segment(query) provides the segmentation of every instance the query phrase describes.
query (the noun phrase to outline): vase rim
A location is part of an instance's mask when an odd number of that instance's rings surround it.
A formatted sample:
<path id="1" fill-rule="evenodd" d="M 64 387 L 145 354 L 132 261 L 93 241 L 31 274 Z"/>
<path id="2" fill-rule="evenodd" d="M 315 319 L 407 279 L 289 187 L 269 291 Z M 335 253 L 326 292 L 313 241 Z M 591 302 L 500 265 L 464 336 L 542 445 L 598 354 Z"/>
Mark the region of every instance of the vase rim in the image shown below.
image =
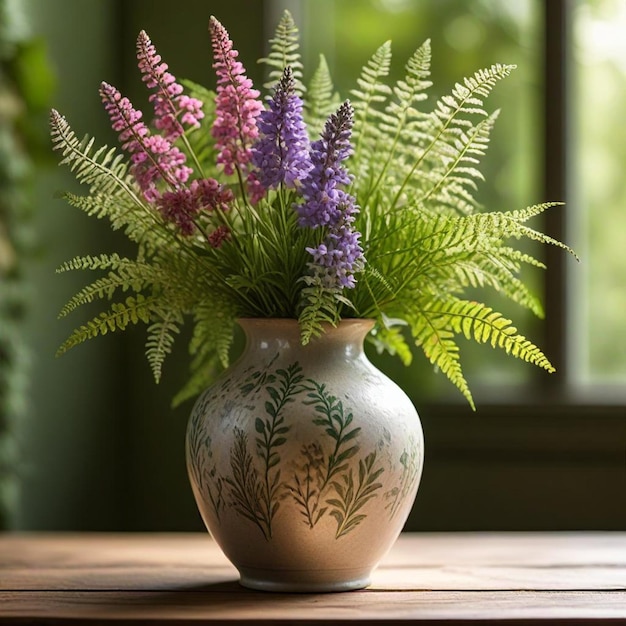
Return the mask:
<path id="1" fill-rule="evenodd" d="M 242 329 L 262 328 L 266 329 L 277 326 L 281 326 L 291 332 L 295 332 L 299 325 L 299 321 L 295 318 L 289 318 L 271 317 L 267 318 L 257 317 L 240 317 L 235 319 Z M 354 331 L 366 334 L 374 327 L 376 321 L 372 318 L 342 318 L 335 326 L 328 322 L 323 322 L 322 325 L 325 335 L 334 334 L 333 331 L 347 330 L 351 327 Z"/>
<path id="2" fill-rule="evenodd" d="M 237 317 L 237 321 L 248 321 L 257 323 L 270 322 L 288 322 L 299 323 L 298 319 L 289 317 L 244 317 Z M 341 318 L 338 323 L 340 324 L 345 322 L 350 323 L 375 323 L 375 318 Z M 329 324 L 331 323 L 324 323 L 324 325 Z"/>

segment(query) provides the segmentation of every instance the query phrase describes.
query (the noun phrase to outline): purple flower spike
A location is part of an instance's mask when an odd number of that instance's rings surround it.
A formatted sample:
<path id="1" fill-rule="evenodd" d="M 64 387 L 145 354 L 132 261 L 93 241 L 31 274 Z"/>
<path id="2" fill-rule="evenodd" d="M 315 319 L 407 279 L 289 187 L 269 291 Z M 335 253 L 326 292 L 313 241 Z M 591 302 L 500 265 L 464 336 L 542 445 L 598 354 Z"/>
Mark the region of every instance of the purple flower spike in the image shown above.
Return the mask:
<path id="1" fill-rule="evenodd" d="M 233 49 L 233 44 L 226 30 L 216 18 L 210 17 L 210 29 L 214 59 L 213 65 L 217 75 L 216 116 L 211 133 L 215 139 L 218 152 L 217 163 L 223 165 L 225 173 L 229 175 L 235 173 L 236 169 L 245 169 L 251 158 L 251 146 L 258 136 L 258 130 L 256 120 L 262 109 L 262 103 L 258 100 L 259 92 L 252 88 L 252 81 L 246 77 L 243 65 L 236 59 L 238 52 Z"/>
<path id="2" fill-rule="evenodd" d="M 324 241 L 316 248 L 306 248 L 313 257 L 313 262 L 310 266 L 316 276 L 320 277 L 325 287 L 333 289 L 338 288 L 354 288 L 356 281 L 354 277 L 355 273 L 362 270 L 365 262 L 362 249 L 359 242 L 361 234 L 347 226 L 341 226 L 337 230 L 329 232 Z"/>
<path id="3" fill-rule="evenodd" d="M 356 282 L 353 274 L 363 269 L 365 261 L 359 241 L 360 233 L 351 228 L 358 210 L 354 197 L 339 187 L 350 184 L 351 178 L 341 163 L 353 153 L 350 139 L 353 122 L 353 109 L 349 102 L 345 102 L 327 121 L 321 139 L 313 143 L 311 154 L 312 168 L 302 183 L 302 192 L 305 202 L 296 206 L 302 226 L 328 228 L 325 239 L 317 248 L 306 248 L 313 257 L 313 262 L 309 265 L 314 275 L 328 289 L 354 288 Z"/>
<path id="4" fill-rule="evenodd" d="M 142 79 L 150 89 L 156 91 L 148 97 L 154 107 L 156 128 L 163 131 L 165 137 L 168 141 L 173 142 L 184 133 L 183 124 L 192 127 L 198 127 L 200 119 L 204 117 L 202 110 L 202 102 L 194 98 L 184 95 L 182 86 L 176 82 L 175 77 L 167 71 L 168 67 L 157 53 L 155 48 L 145 31 L 140 31 L 137 41 L 137 56 L 139 68 L 142 73 Z"/>
<path id="5" fill-rule="evenodd" d="M 351 179 L 341 162 L 349 157 L 352 152 L 350 139 L 353 122 L 353 108 L 347 100 L 327 121 L 321 138 L 312 144 L 311 149 L 312 168 L 303 181 L 302 192 L 304 203 L 296 206 L 300 219 L 301 225 L 310 227 L 323 226 L 335 226 L 349 218 L 354 211 L 354 198 L 338 187 L 351 184 Z"/>
<path id="6" fill-rule="evenodd" d="M 122 144 L 122 148 L 130 154 L 132 163 L 131 171 L 148 201 L 155 201 L 160 195 L 155 183 L 161 180 L 174 189 L 187 180 L 192 170 L 185 165 L 186 156 L 166 139 L 157 135 L 152 135 L 142 120 L 142 113 L 132 107 L 132 103 L 115 88 L 107 83 L 103 82 L 100 89 L 100 94 L 106 110 L 109 115 L 113 130 L 119 133 L 119 139 Z"/>
<path id="7" fill-rule="evenodd" d="M 309 156 L 309 141 L 302 115 L 303 102 L 295 92 L 295 83 L 291 68 L 286 67 L 272 97 L 268 99 L 268 108 L 259 115 L 258 126 L 261 136 L 253 149 L 252 162 L 258 169 L 258 180 L 265 189 L 275 188 L 283 182 L 287 188 L 292 188 L 302 181 L 312 166 Z"/>

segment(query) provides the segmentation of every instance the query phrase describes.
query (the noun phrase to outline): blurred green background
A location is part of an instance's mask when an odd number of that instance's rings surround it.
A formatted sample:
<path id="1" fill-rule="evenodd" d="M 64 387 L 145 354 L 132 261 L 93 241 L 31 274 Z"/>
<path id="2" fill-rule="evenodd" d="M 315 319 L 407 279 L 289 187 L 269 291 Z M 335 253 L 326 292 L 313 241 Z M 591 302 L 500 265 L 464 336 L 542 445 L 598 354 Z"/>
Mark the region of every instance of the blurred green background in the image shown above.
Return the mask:
<path id="1" fill-rule="evenodd" d="M 102 79 L 115 85 L 141 108 L 147 99 L 134 61 L 136 33 L 145 28 L 175 76 L 214 86 L 207 23 L 212 13 L 226 26 L 255 85 L 263 84 L 262 68 L 256 64 L 284 8 L 291 10 L 301 30 L 306 79 L 311 75 L 321 51 L 326 55 L 338 90 L 346 97 L 362 65 L 379 45 L 392 38 L 396 78 L 413 50 L 427 38 L 432 40 L 434 85 L 430 102 L 475 70 L 499 61 L 519 67 L 493 94 L 488 108 L 503 108 L 483 170 L 487 180 L 478 197 L 489 210 L 520 208 L 543 200 L 543 10 L 544 0 L 180 0 L 175 4 L 161 0 L 2 0 L 1 154 L 0 261 L 0 500 L 3 504 L 0 527 L 19 529 L 185 530 L 202 528 L 185 474 L 183 441 L 189 404 L 172 411 L 169 400 L 186 375 L 184 340 L 166 365 L 163 384 L 155 387 L 145 360 L 142 329 L 90 342 L 55 360 L 55 350 L 88 311 L 57 322 L 56 315 L 68 298 L 86 282 L 84 274 L 53 274 L 59 263 L 76 255 L 115 251 L 127 244 L 102 224 L 54 198 L 56 191 L 76 188 L 71 176 L 55 166 L 46 135 L 47 109 L 58 108 L 79 135 L 90 133 L 108 145 L 116 142 L 97 94 Z M 585 260 L 562 277 L 571 282 L 570 377 L 556 404 L 542 401 L 543 375 L 486 347 L 467 346 L 463 361 L 480 410 L 471 416 L 448 383 L 422 362 L 407 370 L 386 358 L 378 363 L 407 389 L 423 417 L 428 448 L 424 481 L 409 528 L 626 528 L 626 318 L 626 245 L 625 126 L 619 121 L 626 107 L 626 8 L 620 0 L 571 0 L 572 47 L 565 53 L 573 71 L 570 88 L 571 178 L 567 209 L 568 239 Z M 528 337 L 540 337 L 546 326 L 494 300 Z M 543 275 L 537 271 L 524 276 L 541 294 Z M 594 394 L 601 388 L 604 408 L 598 408 Z"/>

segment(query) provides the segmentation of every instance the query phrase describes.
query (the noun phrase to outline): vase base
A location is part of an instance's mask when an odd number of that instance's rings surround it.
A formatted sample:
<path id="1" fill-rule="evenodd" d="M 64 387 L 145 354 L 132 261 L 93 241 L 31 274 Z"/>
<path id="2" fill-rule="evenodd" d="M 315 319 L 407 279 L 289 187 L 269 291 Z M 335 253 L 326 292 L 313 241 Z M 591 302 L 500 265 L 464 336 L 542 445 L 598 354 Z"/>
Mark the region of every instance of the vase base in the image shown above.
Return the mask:
<path id="1" fill-rule="evenodd" d="M 280 593 L 326 593 L 352 591 L 365 588 L 371 584 L 370 574 L 361 572 L 354 576 L 350 576 L 348 572 L 344 572 L 316 570 L 311 571 L 303 570 L 256 570 L 240 569 L 240 585 L 249 589 Z"/>

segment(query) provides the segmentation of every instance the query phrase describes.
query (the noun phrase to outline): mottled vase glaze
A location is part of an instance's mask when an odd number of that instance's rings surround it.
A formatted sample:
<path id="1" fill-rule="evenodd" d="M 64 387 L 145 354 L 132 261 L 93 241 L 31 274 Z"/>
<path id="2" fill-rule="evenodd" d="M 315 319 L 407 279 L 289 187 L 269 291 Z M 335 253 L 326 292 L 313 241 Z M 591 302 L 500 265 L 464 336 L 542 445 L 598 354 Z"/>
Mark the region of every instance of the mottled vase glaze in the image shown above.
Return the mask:
<path id="1" fill-rule="evenodd" d="M 186 445 L 188 470 L 196 502 L 207 528 L 241 575 L 241 585 L 259 590 L 309 592 L 352 590 L 368 586 L 373 569 L 397 539 L 412 506 L 423 470 L 423 436 L 418 414 L 404 391 L 371 364 L 363 352 L 363 342 L 373 323 L 368 320 L 345 320 L 302 347 L 297 321 L 285 319 L 246 319 L 239 321 L 247 336 L 243 356 L 198 398 L 189 420 Z"/>

